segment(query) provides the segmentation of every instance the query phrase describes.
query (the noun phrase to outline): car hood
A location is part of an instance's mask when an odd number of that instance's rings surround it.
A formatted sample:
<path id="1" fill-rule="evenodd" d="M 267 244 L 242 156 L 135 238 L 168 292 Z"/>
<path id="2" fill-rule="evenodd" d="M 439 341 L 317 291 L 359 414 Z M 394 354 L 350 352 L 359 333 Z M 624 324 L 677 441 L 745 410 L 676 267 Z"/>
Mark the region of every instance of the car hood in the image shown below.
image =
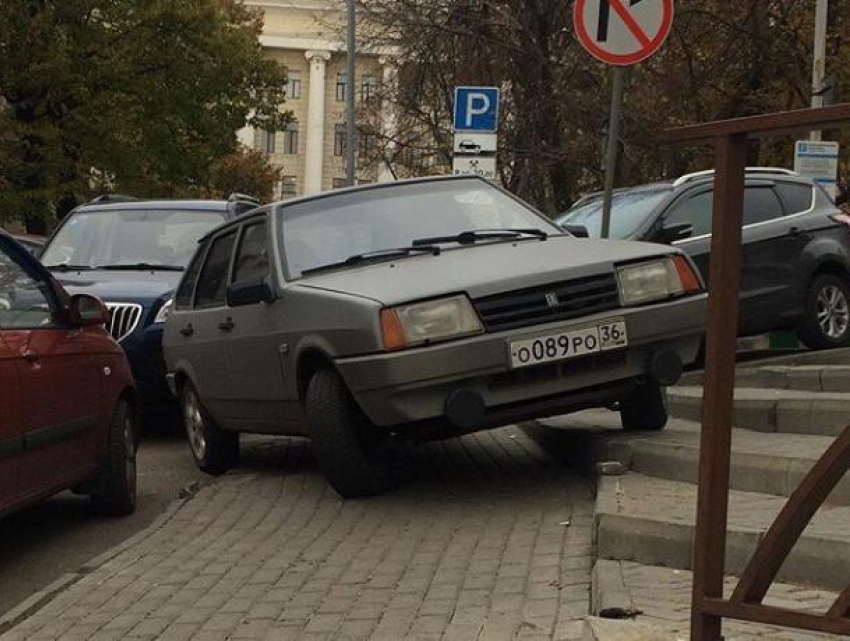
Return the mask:
<path id="1" fill-rule="evenodd" d="M 504 292 L 613 272 L 615 264 L 666 255 L 679 252 L 668 247 L 645 243 L 580 239 L 569 236 L 556 236 L 545 241 L 529 240 L 517 242 L 482 244 L 448 249 L 437 256 L 426 254 L 389 262 L 303 277 L 297 287 L 319 289 L 355 295 L 389 305 L 464 292 L 474 299 Z"/>
<path id="2" fill-rule="evenodd" d="M 130 301 L 144 304 L 169 295 L 178 287 L 183 272 L 145 271 L 121 271 L 93 270 L 77 272 L 54 272 L 54 276 L 70 294 L 84 293 L 96 296 L 105 302 L 116 302 Z"/>

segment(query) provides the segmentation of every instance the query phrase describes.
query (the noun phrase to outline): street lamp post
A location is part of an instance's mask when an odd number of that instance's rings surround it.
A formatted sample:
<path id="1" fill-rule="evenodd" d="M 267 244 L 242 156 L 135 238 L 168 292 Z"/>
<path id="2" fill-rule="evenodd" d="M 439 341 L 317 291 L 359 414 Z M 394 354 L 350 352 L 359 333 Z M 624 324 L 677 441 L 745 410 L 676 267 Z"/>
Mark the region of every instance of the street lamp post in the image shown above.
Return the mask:
<path id="1" fill-rule="evenodd" d="M 813 70 L 812 89 L 812 108 L 824 108 L 825 81 L 826 77 L 826 45 L 828 25 L 829 0 L 817 0 L 815 24 L 815 36 Z M 811 132 L 811 141 L 820 141 L 823 133 L 819 130 Z"/>
<path id="2" fill-rule="evenodd" d="M 348 186 L 354 186 L 356 179 L 356 116 L 355 93 L 356 57 L 356 0 L 348 0 L 347 60 L 347 78 L 346 97 L 347 129 L 346 176 Z"/>

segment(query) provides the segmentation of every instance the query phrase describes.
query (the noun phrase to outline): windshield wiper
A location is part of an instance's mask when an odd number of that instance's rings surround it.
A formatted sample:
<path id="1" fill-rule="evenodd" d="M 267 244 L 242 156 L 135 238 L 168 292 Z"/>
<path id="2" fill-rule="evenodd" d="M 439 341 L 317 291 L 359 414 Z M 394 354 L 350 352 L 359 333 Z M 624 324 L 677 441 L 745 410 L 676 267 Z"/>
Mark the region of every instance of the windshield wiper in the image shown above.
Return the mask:
<path id="1" fill-rule="evenodd" d="M 548 240 L 549 234 L 539 229 L 530 228 L 528 229 L 507 229 L 487 229 L 466 231 L 454 236 L 449 236 L 425 238 L 416 240 L 412 243 L 415 247 L 438 244 L 453 243 L 457 243 L 461 245 L 471 245 L 481 241 L 504 239 L 514 239 L 526 236 L 537 238 L 541 240 Z"/>
<path id="2" fill-rule="evenodd" d="M 410 247 L 381 250 L 355 255 L 352 256 L 343 261 L 301 271 L 301 275 L 307 275 L 327 270 L 355 266 L 374 261 L 389 260 L 397 258 L 410 256 L 416 254 L 429 253 L 436 256 L 441 254 L 441 250 L 438 246 L 422 245 L 415 245 Z"/>
<path id="3" fill-rule="evenodd" d="M 162 271 L 168 271 L 181 272 L 185 270 L 185 267 L 174 265 L 167 265 L 138 262 L 140 263 L 128 264 L 102 265 L 97 267 L 97 269 L 119 271 L 135 271 L 139 270 Z"/>
<path id="4" fill-rule="evenodd" d="M 49 270 L 59 272 L 84 271 L 88 271 L 93 269 L 93 267 L 88 265 L 59 264 L 58 264 L 53 265 L 48 265 L 45 267 Z"/>

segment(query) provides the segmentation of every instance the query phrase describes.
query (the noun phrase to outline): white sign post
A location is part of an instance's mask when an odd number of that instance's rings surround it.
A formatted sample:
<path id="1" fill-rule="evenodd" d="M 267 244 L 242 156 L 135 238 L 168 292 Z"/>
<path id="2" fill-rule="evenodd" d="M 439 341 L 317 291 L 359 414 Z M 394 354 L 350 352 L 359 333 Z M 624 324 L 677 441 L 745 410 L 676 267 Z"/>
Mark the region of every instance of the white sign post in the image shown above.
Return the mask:
<path id="1" fill-rule="evenodd" d="M 834 142 L 806 141 L 797 141 L 795 148 L 795 160 L 794 171 L 809 178 L 823 187 L 829 194 L 834 201 L 838 195 L 838 188 L 837 183 L 839 164 L 839 143 Z"/>

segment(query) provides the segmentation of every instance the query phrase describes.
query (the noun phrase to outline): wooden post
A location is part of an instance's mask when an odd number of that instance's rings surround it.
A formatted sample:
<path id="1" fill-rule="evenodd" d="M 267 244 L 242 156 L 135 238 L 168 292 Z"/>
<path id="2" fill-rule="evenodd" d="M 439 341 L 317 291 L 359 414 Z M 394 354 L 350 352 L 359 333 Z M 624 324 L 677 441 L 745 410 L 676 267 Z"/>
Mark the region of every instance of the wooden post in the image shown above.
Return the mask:
<path id="1" fill-rule="evenodd" d="M 706 350 L 706 375 L 704 389 L 696 531 L 694 547 L 694 578 L 692 632 L 693 641 L 716 641 L 722 638 L 722 618 L 704 614 L 702 603 L 705 598 L 723 598 L 733 408 L 737 335 L 742 256 L 741 244 L 747 144 L 747 134 L 730 134 L 717 138 L 713 222 L 709 280 L 708 327 Z"/>

